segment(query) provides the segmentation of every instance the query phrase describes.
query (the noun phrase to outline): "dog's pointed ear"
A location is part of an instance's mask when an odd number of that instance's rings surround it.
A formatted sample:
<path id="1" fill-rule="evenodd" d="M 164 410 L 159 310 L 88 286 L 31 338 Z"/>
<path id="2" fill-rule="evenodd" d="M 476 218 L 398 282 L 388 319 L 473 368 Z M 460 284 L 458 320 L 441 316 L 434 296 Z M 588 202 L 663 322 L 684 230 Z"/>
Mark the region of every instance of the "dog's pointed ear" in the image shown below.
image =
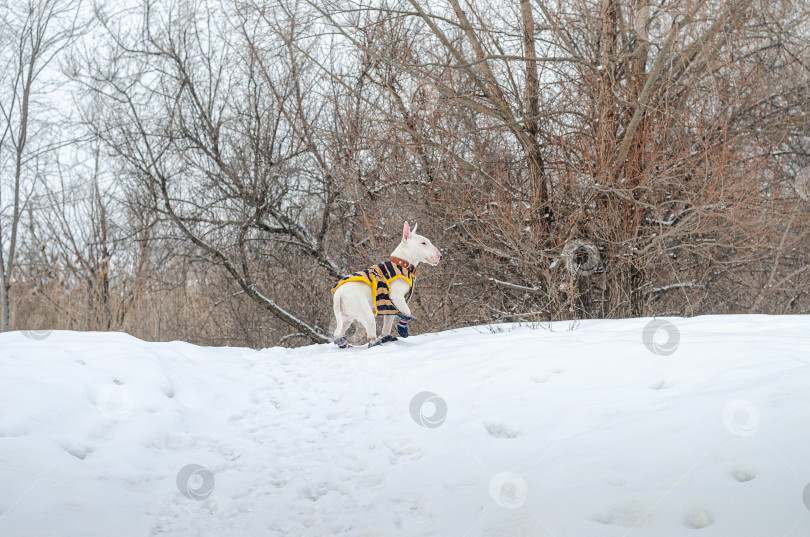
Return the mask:
<path id="1" fill-rule="evenodd" d="M 411 233 L 412 233 L 416 234 L 418 226 L 418 223 L 416 223 L 411 231 Z"/>
<path id="2" fill-rule="evenodd" d="M 403 229 L 403 240 L 406 239 L 407 239 L 411 232 L 407 221 L 405 221 Z"/>

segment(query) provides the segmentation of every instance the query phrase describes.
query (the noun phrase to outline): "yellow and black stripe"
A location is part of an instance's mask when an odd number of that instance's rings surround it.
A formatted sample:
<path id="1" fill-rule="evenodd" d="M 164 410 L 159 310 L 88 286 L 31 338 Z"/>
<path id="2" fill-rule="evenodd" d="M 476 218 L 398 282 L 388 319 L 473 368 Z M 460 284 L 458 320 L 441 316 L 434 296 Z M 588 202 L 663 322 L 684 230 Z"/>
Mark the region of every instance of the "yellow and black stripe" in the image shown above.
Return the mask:
<path id="1" fill-rule="evenodd" d="M 407 282 L 410 287 L 405 296 L 406 303 L 410 298 L 415 285 L 416 277 L 416 271 L 413 265 L 403 267 L 390 261 L 386 261 L 345 277 L 338 282 L 332 289 L 333 294 L 343 284 L 350 281 L 360 281 L 372 287 L 372 294 L 375 298 L 374 307 L 374 315 L 394 315 L 400 313 L 390 298 L 390 283 L 399 278 Z"/>

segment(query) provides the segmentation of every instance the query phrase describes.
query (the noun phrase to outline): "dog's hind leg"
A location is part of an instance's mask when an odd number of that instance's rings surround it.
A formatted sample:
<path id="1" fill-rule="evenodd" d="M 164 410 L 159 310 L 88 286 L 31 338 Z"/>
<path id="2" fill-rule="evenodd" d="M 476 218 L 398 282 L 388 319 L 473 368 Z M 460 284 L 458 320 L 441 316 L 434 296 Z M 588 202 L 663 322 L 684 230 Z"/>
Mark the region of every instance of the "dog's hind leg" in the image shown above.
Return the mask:
<path id="1" fill-rule="evenodd" d="M 376 321 L 373 313 L 370 308 L 362 313 L 358 320 L 365 330 L 367 339 L 370 346 L 375 344 L 377 340 L 376 335 Z"/>
<path id="2" fill-rule="evenodd" d="M 336 325 L 333 342 L 341 348 L 346 348 L 348 345 L 347 337 L 344 335 L 351 323 L 347 313 L 343 311 L 342 304 L 342 293 L 336 293 L 333 302 L 333 307 L 336 320 Z"/>
<path id="3" fill-rule="evenodd" d="M 341 348 L 348 348 L 348 339 L 345 333 L 348 329 L 352 321 L 347 318 L 342 321 L 342 324 L 339 324 L 334 334 L 333 342 Z M 341 323 L 341 321 L 337 322 Z"/>

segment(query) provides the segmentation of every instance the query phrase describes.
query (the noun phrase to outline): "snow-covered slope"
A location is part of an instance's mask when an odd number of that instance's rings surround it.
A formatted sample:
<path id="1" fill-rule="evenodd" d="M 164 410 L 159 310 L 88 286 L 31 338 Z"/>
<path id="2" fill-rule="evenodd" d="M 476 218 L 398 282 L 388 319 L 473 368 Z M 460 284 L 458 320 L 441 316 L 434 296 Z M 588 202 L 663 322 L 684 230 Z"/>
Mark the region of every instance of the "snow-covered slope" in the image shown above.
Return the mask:
<path id="1" fill-rule="evenodd" d="M 642 319 L 469 329 L 417 336 L 378 348 L 341 350 L 327 345 L 260 351 L 198 347 L 183 343 L 146 343 L 122 334 L 54 332 L 0 334 L 0 536 L 277 536 L 668 536 L 691 535 L 796 537 L 810 535 L 810 317 L 727 316 L 660 320 Z"/>

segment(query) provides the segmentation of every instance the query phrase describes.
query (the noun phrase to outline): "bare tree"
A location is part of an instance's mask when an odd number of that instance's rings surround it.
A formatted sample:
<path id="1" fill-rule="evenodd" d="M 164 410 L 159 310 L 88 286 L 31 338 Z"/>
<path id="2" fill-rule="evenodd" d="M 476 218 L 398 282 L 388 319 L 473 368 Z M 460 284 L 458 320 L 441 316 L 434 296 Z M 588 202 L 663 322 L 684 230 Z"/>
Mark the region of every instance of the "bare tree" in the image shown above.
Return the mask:
<path id="1" fill-rule="evenodd" d="M 98 15 L 109 33 L 109 57 L 101 62 L 95 52 L 86 56 L 89 75 L 81 79 L 91 93 L 109 105 L 109 113 L 87 123 L 113 156 L 126 163 L 127 172 L 149 192 L 156 211 L 167 219 L 196 250 L 224 269 L 244 294 L 280 320 L 314 341 L 325 341 L 324 330 L 305 321 L 279 302 L 295 299 L 257 286 L 268 272 L 255 273 L 267 257 L 294 250 L 307 256 L 331 278 L 339 278 L 344 272 L 325 247 L 336 196 L 335 178 L 330 170 L 331 155 L 317 135 L 315 122 L 329 105 L 314 101 L 307 66 L 299 63 L 298 52 L 287 45 L 298 30 L 293 19 L 278 27 L 278 32 L 257 33 L 256 22 L 261 16 L 234 9 L 227 19 L 204 3 L 168 8 L 147 4 L 142 15 L 142 33 L 128 36 L 121 21 Z M 225 27 L 218 28 L 211 20 L 216 16 Z M 278 251 L 267 252 L 265 244 Z"/>
<path id="2" fill-rule="evenodd" d="M 0 30 L 3 46 L 0 50 L 0 59 L 3 63 L 0 73 L 0 161 L 0 176 L 5 184 L 0 184 L 0 330 L 8 331 L 10 319 L 9 295 L 12 286 L 17 258 L 21 218 L 35 186 L 33 165 L 49 148 L 41 139 L 31 144 L 31 132 L 37 127 L 38 116 L 33 109 L 37 104 L 35 97 L 46 70 L 50 68 L 58 54 L 71 44 L 80 30 L 77 24 L 78 3 L 70 0 L 29 0 L 21 4 L 7 3 L 1 7 L 5 15 Z M 7 187 L 10 199 L 4 203 L 3 195 Z"/>
<path id="3" fill-rule="evenodd" d="M 714 273 L 761 258 L 750 244 L 770 241 L 775 220 L 761 216 L 768 202 L 758 177 L 773 165 L 768 146 L 781 143 L 779 133 L 808 122 L 789 112 L 807 105 L 807 95 L 778 82 L 777 75 L 754 79 L 749 68 L 767 63 L 774 72 L 800 69 L 807 49 L 801 23 L 807 16 L 807 4 L 767 4 L 741 0 L 650 3 L 645 0 L 577 1 L 565 5 L 538 0 L 499 7 L 486 2 L 408 2 L 364 3 L 310 2 L 341 37 L 390 71 L 377 82 L 414 106 L 417 100 L 401 97 L 430 86 L 436 106 L 444 106 L 443 120 L 434 122 L 430 135 L 422 123 L 418 143 L 404 146 L 420 155 L 425 144 L 446 149 L 448 163 L 424 196 L 448 216 L 462 259 L 476 259 L 479 286 L 500 289 L 504 300 L 495 317 L 532 311 L 553 318 L 563 315 L 627 316 L 654 312 L 664 294 L 681 293 L 678 314 L 698 311 L 688 294 L 705 295 Z M 589 243 L 598 254 L 597 269 L 567 273 L 559 259 L 574 241 Z M 783 113 L 762 117 L 757 110 L 778 98 L 784 101 Z M 398 39 L 368 41 L 369 29 L 381 28 Z M 398 113 L 401 124 L 415 125 L 406 104 Z M 468 118 L 461 130 L 449 117 Z M 533 216 L 540 214 L 548 225 L 538 227 Z M 806 71 L 797 86 L 807 85 Z"/>
<path id="4" fill-rule="evenodd" d="M 80 150 L 95 164 L 71 169 L 35 157 L 28 131 L 18 209 L 9 201 L 0 213 L 6 259 L 13 227 L 17 229 L 10 283 L 20 290 L 34 289 L 39 305 L 68 326 L 125 329 L 142 337 L 257 346 L 326 340 L 329 289 L 337 278 L 390 252 L 403 219 L 416 220 L 444 250 L 446 263 L 430 271 L 414 297 L 432 329 L 497 321 L 752 311 L 797 312 L 810 309 L 809 166 L 807 3 L 748 0 L 577 0 L 567 3 L 525 0 L 510 3 L 403 0 L 357 3 L 305 0 L 197 2 L 178 5 L 147 1 L 135 10 L 109 15 L 96 7 L 99 35 L 69 63 L 91 144 Z M 12 122 L 4 138 L 5 199 L 13 200 L 16 128 Z M 34 190 L 34 163 L 45 182 Z M 16 297 L 18 312 L 34 308 Z"/>

